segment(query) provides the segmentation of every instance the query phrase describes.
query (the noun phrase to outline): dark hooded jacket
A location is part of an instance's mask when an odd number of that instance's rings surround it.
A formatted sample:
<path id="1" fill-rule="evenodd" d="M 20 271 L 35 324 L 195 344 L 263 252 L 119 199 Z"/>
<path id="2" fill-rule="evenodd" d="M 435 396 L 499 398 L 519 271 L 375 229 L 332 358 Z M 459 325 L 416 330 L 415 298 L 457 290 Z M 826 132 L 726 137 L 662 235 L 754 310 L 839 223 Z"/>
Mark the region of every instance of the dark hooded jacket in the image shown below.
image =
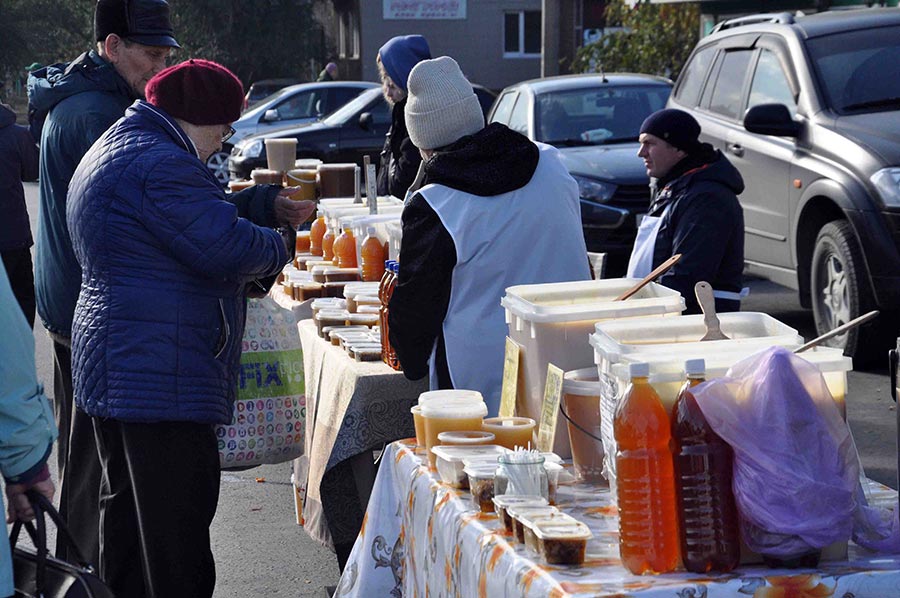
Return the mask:
<path id="1" fill-rule="evenodd" d="M 37 179 L 39 158 L 37 146 L 27 128 L 16 124 L 16 115 L 12 110 L 0 105 L 0 215 L 0 252 L 31 247 L 33 242 L 22 181 L 33 181 Z"/>
<path id="2" fill-rule="evenodd" d="M 377 178 L 377 191 L 379 195 L 391 195 L 404 199 L 407 191 L 413 182 L 417 173 L 422 160 L 419 151 L 412 142 L 407 131 L 404 112 L 406 104 L 406 98 L 392 107 L 392 125 L 387 134 L 380 158 L 380 166 Z"/>
<path id="3" fill-rule="evenodd" d="M 683 256 L 676 265 L 660 278 L 661 284 L 680 292 L 686 301 L 686 314 L 700 313 L 693 286 L 700 281 L 708 281 L 714 290 L 740 293 L 742 289 L 742 274 L 744 263 L 744 225 L 742 209 L 736 197 L 744 190 L 744 183 L 739 172 L 720 152 L 708 144 L 702 144 L 700 151 L 683 159 L 664 177 L 657 181 L 658 190 L 648 213 L 652 216 L 660 216 L 670 206 L 663 217 L 654 248 L 653 267 L 657 266 L 673 255 L 679 253 Z M 740 311 L 740 301 L 716 298 L 716 311 Z"/>
<path id="4" fill-rule="evenodd" d="M 440 388 L 452 388 L 443 337 L 442 326 L 448 311 L 453 273 L 457 262 L 457 251 L 452 237 L 438 215 L 421 193 L 415 193 L 402 213 L 403 241 L 400 256 L 400 279 L 390 300 L 389 319 L 390 342 L 396 351 L 406 377 L 416 380 L 428 374 L 428 362 L 433 346 L 436 354 L 435 368 Z M 471 194 L 487 198 L 516 190 L 528 184 L 538 165 L 540 154 L 538 147 L 524 136 L 502 125 L 495 123 L 442 149 L 426 162 L 424 184 L 439 184 Z M 589 275 L 585 252 L 584 276 Z M 580 240 L 580 220 L 575 227 Z"/>
<path id="5" fill-rule="evenodd" d="M 35 251 L 35 283 L 37 310 L 45 326 L 50 332 L 62 337 L 70 337 L 72 320 L 81 282 L 81 270 L 73 252 L 66 220 L 66 196 L 71 178 L 82 157 L 96 140 L 122 115 L 135 98 L 130 86 L 111 65 L 94 51 L 89 51 L 68 64 L 57 64 L 34 71 L 28 77 L 29 120 L 34 138 L 40 140 L 40 212 Z"/>

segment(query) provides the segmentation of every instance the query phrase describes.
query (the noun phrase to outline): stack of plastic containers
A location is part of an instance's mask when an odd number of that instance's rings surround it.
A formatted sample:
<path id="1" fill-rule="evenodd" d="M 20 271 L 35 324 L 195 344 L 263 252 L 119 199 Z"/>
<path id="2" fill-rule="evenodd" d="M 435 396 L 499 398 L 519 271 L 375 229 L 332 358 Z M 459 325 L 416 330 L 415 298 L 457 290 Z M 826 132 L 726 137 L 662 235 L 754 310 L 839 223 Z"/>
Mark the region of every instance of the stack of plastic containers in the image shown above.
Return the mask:
<path id="1" fill-rule="evenodd" d="M 548 363 L 552 363 L 565 371 L 590 367 L 595 363 L 588 339 L 597 321 L 640 318 L 647 316 L 678 316 L 684 308 L 684 301 L 678 292 L 654 283 L 649 284 L 626 301 L 612 301 L 635 285 L 640 279 L 610 279 L 602 280 L 534 285 L 522 285 L 507 288 L 500 304 L 505 308 L 510 337 L 521 346 L 520 379 L 524 381 L 520 402 L 517 406 L 517 414 L 539 420 Z M 553 451 L 564 457 L 571 456 L 565 420 L 559 417 Z"/>
<path id="2" fill-rule="evenodd" d="M 599 376 L 603 383 L 600 405 L 601 427 L 607 473 L 611 486 L 615 487 L 615 467 L 611 457 L 616 451 L 612 423 L 617 404 L 629 381 L 628 368 L 631 363 L 644 362 L 650 365 L 650 380 L 670 414 L 678 393 L 685 378 L 684 362 L 689 359 L 705 359 L 707 378 L 722 377 L 732 365 L 756 352 L 775 346 L 795 348 L 805 342 L 796 330 L 763 313 L 740 312 L 719 314 L 722 330 L 731 340 L 700 341 L 706 331 L 702 315 L 598 323 L 590 339 Z M 816 365 L 823 374 L 830 391 L 843 410 L 843 399 L 846 393 L 846 372 L 852 369 L 852 362 L 838 350 L 821 347 L 801 354 L 804 358 Z"/>

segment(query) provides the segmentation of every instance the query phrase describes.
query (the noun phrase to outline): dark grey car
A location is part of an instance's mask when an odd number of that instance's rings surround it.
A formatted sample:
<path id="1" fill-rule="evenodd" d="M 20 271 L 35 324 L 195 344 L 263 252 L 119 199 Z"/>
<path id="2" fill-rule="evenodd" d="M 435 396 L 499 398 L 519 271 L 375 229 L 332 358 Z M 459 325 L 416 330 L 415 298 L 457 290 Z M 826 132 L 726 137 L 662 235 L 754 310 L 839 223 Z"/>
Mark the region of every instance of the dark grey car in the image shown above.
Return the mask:
<path id="1" fill-rule="evenodd" d="M 553 145 L 560 149 L 562 160 L 579 185 L 583 230 L 588 250 L 607 253 L 606 276 L 624 275 L 636 233 L 638 216 L 646 212 L 649 205 L 649 180 L 642 160 L 637 157 L 639 129 L 644 119 L 651 113 L 664 107 L 672 86 L 668 79 L 640 74 L 590 74 L 554 77 L 525 81 L 506 88 L 500 94 L 488 116 L 488 122 L 500 122 L 536 141 Z"/>
<path id="2" fill-rule="evenodd" d="M 824 13 L 796 18 L 786 13 L 726 21 L 696 46 L 678 81 L 668 105 L 690 111 L 702 125 L 702 139 L 722 150 L 742 174 L 747 188 L 740 198 L 745 218 L 745 255 L 747 271 L 798 290 L 802 305 L 813 308 L 817 330 L 822 333 L 877 307 L 883 315 L 872 324 L 836 338 L 831 342 L 862 361 L 883 357 L 890 337 L 897 337 L 897 313 L 900 306 L 900 9 L 870 9 Z"/>

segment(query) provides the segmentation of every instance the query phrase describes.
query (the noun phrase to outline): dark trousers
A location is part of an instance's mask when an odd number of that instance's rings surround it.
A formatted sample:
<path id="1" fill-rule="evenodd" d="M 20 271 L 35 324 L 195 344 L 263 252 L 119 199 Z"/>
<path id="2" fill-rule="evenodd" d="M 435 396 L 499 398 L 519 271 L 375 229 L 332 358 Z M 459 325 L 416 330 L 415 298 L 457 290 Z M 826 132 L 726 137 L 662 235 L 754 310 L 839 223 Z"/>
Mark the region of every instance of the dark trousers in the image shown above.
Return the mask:
<path id="1" fill-rule="evenodd" d="M 30 248 L 25 248 L 0 252 L 13 293 L 23 312 L 31 328 L 34 326 L 36 305 L 33 266 Z"/>
<path id="2" fill-rule="evenodd" d="M 74 540 L 87 560 L 94 565 L 99 564 L 99 499 L 101 468 L 91 418 L 75 407 L 73 397 L 70 347 L 55 340 L 53 344 L 54 378 L 54 410 L 59 431 L 58 445 L 57 449 L 60 486 L 59 493 L 59 511 L 68 526 Z M 73 563 L 75 554 L 70 554 L 62 536 L 57 535 L 56 556 Z"/>
<path id="3" fill-rule="evenodd" d="M 220 479 L 219 459 L 216 436 L 211 425 L 175 422 L 149 424 L 127 423 L 109 419 L 93 418 L 93 424 L 103 470 L 100 498 L 100 575 L 110 585 L 116 596 L 131 598 L 210 598 L 215 585 L 215 566 L 210 544 L 209 529 L 217 507 Z"/>

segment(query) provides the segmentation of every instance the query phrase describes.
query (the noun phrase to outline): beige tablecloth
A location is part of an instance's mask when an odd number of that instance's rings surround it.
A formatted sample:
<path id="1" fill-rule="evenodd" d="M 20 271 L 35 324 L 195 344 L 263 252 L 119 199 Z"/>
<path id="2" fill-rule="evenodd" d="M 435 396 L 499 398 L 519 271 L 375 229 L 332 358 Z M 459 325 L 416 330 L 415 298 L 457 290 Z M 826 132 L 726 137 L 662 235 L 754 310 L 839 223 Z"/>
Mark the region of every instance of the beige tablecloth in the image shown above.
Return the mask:
<path id="1" fill-rule="evenodd" d="M 304 355 L 307 407 L 306 452 L 295 466 L 295 480 L 306 480 L 303 512 L 304 526 L 310 536 L 326 545 L 353 543 L 359 532 L 364 513 L 348 459 L 380 448 L 392 441 L 415 436 L 414 425 L 410 409 L 416 402 L 419 394 L 427 389 L 427 378 L 413 383 L 381 362 L 357 362 L 349 358 L 345 352 L 318 337 L 314 323 L 310 320 L 303 320 L 298 325 Z"/>

